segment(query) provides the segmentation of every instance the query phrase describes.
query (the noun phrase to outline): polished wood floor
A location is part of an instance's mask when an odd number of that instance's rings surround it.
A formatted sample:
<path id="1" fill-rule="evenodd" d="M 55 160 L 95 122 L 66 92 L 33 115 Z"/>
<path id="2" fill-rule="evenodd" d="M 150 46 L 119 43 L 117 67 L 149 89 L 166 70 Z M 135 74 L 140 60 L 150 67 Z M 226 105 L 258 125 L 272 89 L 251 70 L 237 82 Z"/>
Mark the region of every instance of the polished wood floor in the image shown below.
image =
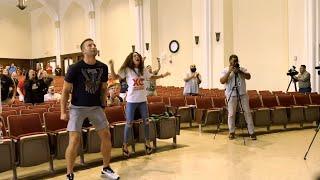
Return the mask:
<path id="1" fill-rule="evenodd" d="M 212 133 L 200 133 L 195 129 L 191 130 L 182 130 L 180 136 L 178 136 L 178 147 L 174 149 L 171 145 L 172 140 L 167 140 L 159 142 L 159 150 L 155 153 L 149 156 L 143 156 L 142 147 L 138 147 L 138 151 L 135 157 L 125 160 L 120 156 L 120 150 L 113 150 L 113 161 L 111 165 L 114 170 L 121 176 L 121 179 L 138 180 L 192 180 L 197 179 L 206 180 L 274 180 L 309 180 L 316 179 L 317 175 L 320 175 L 320 135 L 316 139 L 313 145 L 306 161 L 303 158 L 306 150 L 315 132 L 313 129 L 308 129 L 271 133 L 258 136 L 258 141 L 253 141 L 246 138 L 246 145 L 244 145 L 242 137 L 238 136 L 236 140 L 231 141 L 227 139 L 227 132 L 222 133 L 217 135 L 214 141 Z M 46 175 L 47 168 L 47 164 L 41 165 L 34 168 L 19 168 L 18 172 L 23 179 L 51 179 L 60 180 L 65 179 L 65 160 L 55 161 L 55 165 L 59 171 L 53 176 Z M 101 155 L 97 154 L 86 155 L 86 160 L 89 164 L 90 168 L 77 165 L 75 174 L 75 178 L 81 180 L 96 179 L 100 179 L 101 162 L 96 160 Z M 10 179 L 10 172 L 0 174 L 0 179 Z M 35 177 L 29 175 L 35 172 L 42 172 L 44 176 Z M 90 161 L 94 162 L 90 166 Z"/>

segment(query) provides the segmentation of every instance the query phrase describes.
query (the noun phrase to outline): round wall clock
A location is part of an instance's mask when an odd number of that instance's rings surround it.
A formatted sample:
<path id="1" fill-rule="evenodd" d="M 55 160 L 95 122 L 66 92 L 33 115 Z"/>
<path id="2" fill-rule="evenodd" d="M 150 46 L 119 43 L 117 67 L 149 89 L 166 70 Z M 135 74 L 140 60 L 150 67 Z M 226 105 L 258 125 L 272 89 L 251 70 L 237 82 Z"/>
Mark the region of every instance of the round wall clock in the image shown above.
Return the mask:
<path id="1" fill-rule="evenodd" d="M 179 48 L 179 44 L 177 40 L 172 40 L 169 44 L 169 48 L 170 52 L 174 53 L 178 52 Z"/>

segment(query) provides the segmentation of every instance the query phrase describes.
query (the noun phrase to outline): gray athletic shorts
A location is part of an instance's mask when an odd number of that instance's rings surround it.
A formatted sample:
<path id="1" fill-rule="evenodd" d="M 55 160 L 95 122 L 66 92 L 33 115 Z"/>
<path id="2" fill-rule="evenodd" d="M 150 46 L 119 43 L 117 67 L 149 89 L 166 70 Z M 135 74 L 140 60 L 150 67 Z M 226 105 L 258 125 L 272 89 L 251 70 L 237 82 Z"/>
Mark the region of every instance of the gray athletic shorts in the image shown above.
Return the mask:
<path id="1" fill-rule="evenodd" d="M 82 128 L 83 121 L 87 118 L 90 120 L 91 124 L 95 127 L 96 131 L 109 127 L 109 123 L 108 122 L 104 111 L 102 107 L 98 106 L 89 107 L 83 106 L 77 106 L 71 105 L 70 108 L 70 115 L 67 128 L 67 131 L 74 131 L 81 132 Z"/>

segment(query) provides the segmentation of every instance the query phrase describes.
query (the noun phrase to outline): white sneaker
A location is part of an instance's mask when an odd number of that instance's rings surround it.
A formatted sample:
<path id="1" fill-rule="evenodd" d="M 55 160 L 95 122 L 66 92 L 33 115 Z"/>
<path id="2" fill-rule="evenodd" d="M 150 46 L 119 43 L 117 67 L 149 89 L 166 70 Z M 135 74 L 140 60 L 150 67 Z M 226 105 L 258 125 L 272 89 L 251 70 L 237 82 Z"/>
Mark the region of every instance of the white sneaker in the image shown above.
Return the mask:
<path id="1" fill-rule="evenodd" d="M 117 174 L 108 166 L 108 167 L 103 168 L 101 172 L 101 176 L 105 178 L 108 178 L 114 180 L 119 180 L 120 178 L 121 177 Z"/>

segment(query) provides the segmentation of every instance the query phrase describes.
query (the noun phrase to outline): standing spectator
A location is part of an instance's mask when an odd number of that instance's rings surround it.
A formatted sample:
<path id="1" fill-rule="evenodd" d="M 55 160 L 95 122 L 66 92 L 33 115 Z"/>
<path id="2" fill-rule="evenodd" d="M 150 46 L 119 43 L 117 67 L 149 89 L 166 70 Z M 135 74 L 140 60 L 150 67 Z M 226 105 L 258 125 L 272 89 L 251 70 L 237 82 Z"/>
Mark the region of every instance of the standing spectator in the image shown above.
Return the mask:
<path id="1" fill-rule="evenodd" d="M 146 84 L 147 96 L 155 96 L 157 95 L 156 90 L 156 79 L 146 79 Z M 149 73 L 153 75 L 158 75 L 159 72 L 161 67 L 160 62 L 160 58 L 157 58 L 158 64 L 158 69 L 157 69 L 154 71 L 153 71 L 151 66 L 149 65 L 146 67 Z M 171 74 L 167 72 L 167 73 L 159 75 L 163 78 Z"/>
<path id="2" fill-rule="evenodd" d="M 14 64 L 13 62 L 10 67 L 8 69 L 9 74 L 13 74 L 11 73 L 16 72 L 17 69 L 15 65 Z"/>
<path id="3" fill-rule="evenodd" d="M 34 70 L 30 69 L 26 76 L 26 78 L 24 84 L 25 95 L 24 100 L 25 103 L 43 103 L 44 101 L 44 97 L 46 86 L 43 80 L 44 79 L 38 79 Z"/>
<path id="4" fill-rule="evenodd" d="M 53 71 L 53 69 L 49 62 L 48 62 L 46 66 L 46 69 L 45 69 L 48 74 L 51 75 L 52 75 Z"/>
<path id="5" fill-rule="evenodd" d="M 3 69 L 2 74 L 3 74 L 7 76 L 9 76 L 9 74 L 8 69 Z"/>
<path id="6" fill-rule="evenodd" d="M 12 104 L 14 101 L 15 96 L 16 92 L 16 88 L 12 79 L 8 76 L 4 74 L 0 74 L 1 86 L 1 99 L 2 103 L 8 104 Z M 13 92 L 13 96 L 11 99 L 9 96 L 10 88 L 11 88 Z"/>
<path id="7" fill-rule="evenodd" d="M 199 91 L 199 85 L 201 82 L 201 75 L 197 72 L 196 71 L 196 64 L 195 66 L 194 64 L 190 66 L 190 73 L 189 71 L 186 75 L 186 78 L 184 79 L 185 83 L 184 90 L 183 94 L 186 95 L 198 95 Z"/>
<path id="8" fill-rule="evenodd" d="M 55 75 L 57 76 L 61 76 L 62 74 L 62 70 L 58 64 L 57 67 L 55 69 Z"/>
<path id="9" fill-rule="evenodd" d="M 19 96 L 19 101 L 22 102 L 24 101 L 25 92 L 24 89 L 24 84 L 25 78 L 24 78 L 20 80 L 17 86 L 17 92 Z"/>
<path id="10" fill-rule="evenodd" d="M 17 67 L 17 76 L 19 76 L 23 75 L 23 73 L 20 68 L 21 67 Z"/>
<path id="11" fill-rule="evenodd" d="M 11 74 L 11 78 L 13 82 L 15 87 L 16 87 L 16 91 L 17 89 L 17 86 L 19 82 L 18 79 L 17 74 L 18 73 L 14 72 Z M 10 88 L 9 97 L 11 98 L 15 98 L 14 94 L 17 95 L 19 94 L 13 92 L 15 91 L 13 88 Z"/>

